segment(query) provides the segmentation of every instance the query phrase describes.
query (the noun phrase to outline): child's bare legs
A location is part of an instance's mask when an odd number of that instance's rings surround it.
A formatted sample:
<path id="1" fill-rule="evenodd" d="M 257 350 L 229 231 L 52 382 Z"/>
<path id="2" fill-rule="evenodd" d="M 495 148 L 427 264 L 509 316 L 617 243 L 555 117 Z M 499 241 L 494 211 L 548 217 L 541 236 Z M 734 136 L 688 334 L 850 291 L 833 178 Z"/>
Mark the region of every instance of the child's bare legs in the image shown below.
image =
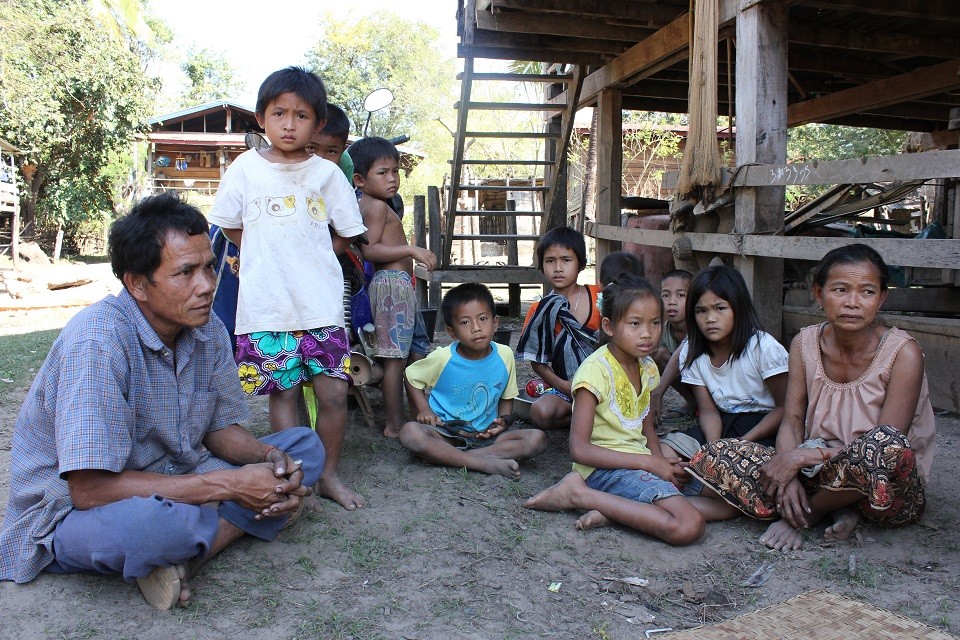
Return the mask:
<path id="1" fill-rule="evenodd" d="M 688 496 L 688 499 L 695 508 L 699 511 L 705 522 L 711 522 L 731 519 L 741 514 L 737 509 L 725 501 L 714 491 L 705 485 L 699 496 Z"/>
<path id="2" fill-rule="evenodd" d="M 425 358 L 427 354 L 417 353 L 411 351 L 406 362 L 406 366 L 409 366 L 414 363 Z M 409 409 L 408 414 L 408 419 L 414 421 L 416 420 L 417 411 L 416 406 L 408 396 L 407 400 Z"/>
<path id="3" fill-rule="evenodd" d="M 518 461 L 533 457 L 546 450 L 547 442 L 545 434 L 540 430 L 526 429 L 502 433 L 491 446 L 464 451 L 457 448 L 430 426 L 408 421 L 401 429 L 399 435 L 402 445 L 426 461 L 435 464 L 467 469 L 493 475 L 499 475 L 515 480 L 521 478 Z"/>
<path id="4" fill-rule="evenodd" d="M 808 499 L 811 512 L 806 518 L 811 525 L 815 524 L 828 514 L 835 513 L 835 523 L 825 530 L 825 539 L 834 541 L 847 539 L 859 521 L 859 517 L 848 507 L 863 498 L 862 494 L 853 490 L 832 491 L 821 489 Z M 781 551 L 800 549 L 804 543 L 802 531 L 793 527 L 784 518 L 771 524 L 759 540 L 768 547 Z"/>
<path id="5" fill-rule="evenodd" d="M 383 397 L 385 420 L 384 436 L 393 438 L 397 438 L 404 423 L 403 400 L 404 395 L 403 378 L 406 360 L 397 358 L 381 358 L 384 371 L 384 375 L 380 384 Z"/>
<path id="6" fill-rule="evenodd" d="M 317 401 L 317 416 L 316 431 L 326 451 L 326 462 L 317 487 L 317 494 L 334 500 L 347 510 L 354 510 L 364 505 L 364 498 L 349 488 L 340 480 L 337 471 L 345 435 L 347 412 L 347 401 L 348 383 L 344 380 L 321 374 L 314 376 L 312 382 Z"/>
<path id="7" fill-rule="evenodd" d="M 297 407 L 298 399 L 302 392 L 300 385 L 293 386 L 293 388 L 273 393 L 268 396 L 269 419 L 271 430 L 277 432 L 289 428 L 302 425 Z"/>
<path id="8" fill-rule="evenodd" d="M 533 424 L 542 429 L 569 429 L 572 412 L 572 404 L 552 394 L 545 394 L 538 398 L 530 407 L 530 419 Z"/>
<path id="9" fill-rule="evenodd" d="M 527 508 L 546 511 L 577 509 L 597 512 L 601 517 L 642 532 L 674 545 L 686 545 L 697 541 L 704 535 L 705 522 L 695 507 L 681 495 L 658 500 L 653 504 L 641 503 L 612 494 L 590 489 L 578 472 L 571 472 L 555 485 L 539 493 L 523 504 Z M 590 522 L 578 522 L 578 528 L 589 528 L 600 524 L 596 516 L 588 512 L 586 517 L 590 517 Z"/>

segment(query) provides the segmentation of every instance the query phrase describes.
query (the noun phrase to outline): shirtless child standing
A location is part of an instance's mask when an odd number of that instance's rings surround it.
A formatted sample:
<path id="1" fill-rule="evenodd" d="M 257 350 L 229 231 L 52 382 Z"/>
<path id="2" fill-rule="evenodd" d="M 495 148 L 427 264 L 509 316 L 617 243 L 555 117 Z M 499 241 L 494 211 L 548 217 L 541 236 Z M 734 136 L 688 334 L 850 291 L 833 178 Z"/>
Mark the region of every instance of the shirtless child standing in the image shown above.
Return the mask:
<path id="1" fill-rule="evenodd" d="M 369 291 L 376 330 L 376 342 L 372 355 L 381 360 L 385 372 L 381 383 L 386 421 L 384 436 L 397 437 L 404 422 L 403 399 L 403 372 L 411 346 L 418 307 L 412 278 L 413 260 L 419 261 L 432 271 L 436 265 L 436 256 L 427 249 L 409 245 L 399 217 L 385 202 L 396 194 L 399 186 L 399 153 L 392 143 L 381 137 L 366 137 L 350 145 L 348 152 L 354 163 L 354 185 L 363 192 L 359 204 L 366 228 L 368 244 L 361 248 L 364 258 L 374 264 L 375 274 L 369 286 Z"/>

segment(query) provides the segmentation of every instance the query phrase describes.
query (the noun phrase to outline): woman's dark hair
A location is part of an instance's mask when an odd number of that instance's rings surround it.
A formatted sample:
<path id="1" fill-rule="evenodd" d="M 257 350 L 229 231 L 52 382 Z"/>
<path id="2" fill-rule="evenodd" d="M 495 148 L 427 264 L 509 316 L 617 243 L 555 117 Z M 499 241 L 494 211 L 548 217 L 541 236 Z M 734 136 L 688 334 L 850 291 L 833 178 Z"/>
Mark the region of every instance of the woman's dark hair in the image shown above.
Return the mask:
<path id="1" fill-rule="evenodd" d="M 603 287 L 622 275 L 627 274 L 632 274 L 641 277 L 645 276 L 645 268 L 643 262 L 633 253 L 626 251 L 616 251 L 607 255 L 601 263 L 599 273 L 599 282 Z"/>
<path id="2" fill-rule="evenodd" d="M 316 74 L 301 67 L 292 66 L 271 73 L 263 82 L 259 88 L 255 109 L 258 116 L 263 117 L 268 106 L 271 102 L 284 93 L 293 93 L 312 107 L 318 121 L 327 119 L 327 95 L 323 82 Z"/>
<path id="3" fill-rule="evenodd" d="M 492 316 L 496 316 L 496 307 L 494 299 L 490 291 L 483 283 L 465 283 L 457 286 L 448 291 L 442 299 L 440 309 L 443 320 L 447 327 L 453 328 L 457 311 L 462 306 L 475 300 L 487 305 Z"/>
<path id="4" fill-rule="evenodd" d="M 881 290 L 887 290 L 889 281 L 889 273 L 887 265 L 879 253 L 866 244 L 857 243 L 839 247 L 828 252 L 817 265 L 813 282 L 821 288 L 825 286 L 831 269 L 835 266 L 841 264 L 857 264 L 870 263 L 877 269 Z"/>
<path id="5" fill-rule="evenodd" d="M 173 231 L 190 236 L 209 233 L 209 226 L 206 219 L 197 208 L 181 200 L 175 195 L 163 193 L 144 198 L 135 204 L 128 214 L 116 220 L 111 226 L 109 236 L 109 252 L 113 273 L 122 281 L 125 274 L 144 275 L 150 279 L 161 263 L 163 250 L 168 232 Z"/>
<path id="6" fill-rule="evenodd" d="M 369 136 L 356 141 L 347 148 L 347 152 L 354 164 L 354 172 L 366 179 L 368 173 L 375 162 L 382 159 L 388 159 L 399 161 L 400 154 L 395 145 L 383 137 Z"/>
<path id="7" fill-rule="evenodd" d="M 546 232 L 537 243 L 536 250 L 538 268 L 542 271 L 543 267 L 544 255 L 550 247 L 559 246 L 571 250 L 574 254 L 578 261 L 578 270 L 583 271 L 586 266 L 586 249 L 584 236 L 578 231 L 570 227 L 557 227 Z"/>
<path id="8" fill-rule="evenodd" d="M 704 354 L 713 355 L 710 341 L 702 334 L 696 322 L 696 310 L 700 299 L 705 293 L 710 292 L 728 302 L 733 313 L 733 328 L 730 361 L 735 360 L 742 356 L 752 337 L 762 328 L 743 277 L 736 269 L 725 265 L 718 265 L 704 268 L 691 280 L 687 290 L 686 320 L 688 331 L 688 351 L 686 360 L 681 366 L 686 369 L 699 357 Z"/>
<path id="9" fill-rule="evenodd" d="M 663 302 L 659 292 L 646 279 L 631 273 L 624 273 L 605 286 L 602 293 L 601 310 L 601 315 L 609 320 L 613 324 L 618 323 L 626 314 L 632 304 L 639 300 L 649 297 L 656 301 L 662 317 L 663 311 Z"/>

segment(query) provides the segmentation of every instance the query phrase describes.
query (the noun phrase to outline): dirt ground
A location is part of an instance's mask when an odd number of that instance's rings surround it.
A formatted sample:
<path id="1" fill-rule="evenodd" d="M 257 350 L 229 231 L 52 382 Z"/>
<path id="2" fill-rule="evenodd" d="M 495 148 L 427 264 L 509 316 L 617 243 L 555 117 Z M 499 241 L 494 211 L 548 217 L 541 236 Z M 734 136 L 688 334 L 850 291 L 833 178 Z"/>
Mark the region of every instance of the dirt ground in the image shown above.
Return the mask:
<path id="1" fill-rule="evenodd" d="M 958 526 L 960 476 L 948 472 L 951 457 L 960 447 L 960 418 L 951 414 L 938 414 L 938 453 L 928 494 L 929 506 L 919 525 L 896 531 L 861 527 L 851 541 L 832 545 L 823 543 L 822 527 L 809 533 L 803 550 L 783 554 L 766 550 L 757 540 L 765 525 L 744 519 L 710 525 L 703 541 L 680 549 L 618 527 L 582 532 L 574 530 L 575 513 L 537 513 L 521 508 L 525 498 L 559 480 L 570 469 L 566 434 L 551 432 L 548 452 L 525 467 L 520 482 L 424 464 L 365 424 L 359 410 L 351 411 L 341 476 L 367 497 L 367 507 L 351 514 L 326 501 L 269 544 L 244 539 L 212 561 L 193 582 L 194 596 L 188 607 L 161 614 L 146 605 L 135 586 L 111 577 L 42 575 L 28 586 L 0 583 L 0 635 L 11 638 L 227 638 L 253 630 L 259 638 L 445 639 L 450 638 L 639 638 L 649 629 L 683 629 L 736 616 L 813 589 L 826 588 L 960 635 L 960 532 Z M 117 286 L 106 265 L 63 264 L 24 270 L 33 280 L 19 301 L 0 291 L 0 335 L 25 334 L 61 326 L 80 306 L 57 307 L 94 301 Z M 11 430 L 29 382 L 8 383 L 0 381 L 0 504 L 7 503 Z M 45 281 L 73 278 L 93 278 L 93 283 L 61 292 L 46 292 Z M 264 402 L 254 401 L 252 430 L 261 434 L 268 428 Z M 758 569 L 769 578 L 758 586 L 743 586 Z M 13 277 L 9 264 L 0 263 L 0 276 Z M 33 305 L 46 308 L 30 311 L 6 309 Z M 379 411 L 379 393 L 374 389 L 369 396 Z M 530 369 L 521 369 L 521 385 Z"/>

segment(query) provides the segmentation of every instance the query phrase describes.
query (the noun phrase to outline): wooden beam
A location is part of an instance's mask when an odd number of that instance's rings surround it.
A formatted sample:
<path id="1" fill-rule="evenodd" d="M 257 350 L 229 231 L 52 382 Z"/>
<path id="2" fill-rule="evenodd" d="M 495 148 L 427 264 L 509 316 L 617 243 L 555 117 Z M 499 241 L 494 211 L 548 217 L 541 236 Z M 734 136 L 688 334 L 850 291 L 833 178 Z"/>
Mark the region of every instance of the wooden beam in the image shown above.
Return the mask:
<path id="1" fill-rule="evenodd" d="M 808 45 L 866 52 L 886 53 L 902 56 L 927 56 L 937 58 L 956 57 L 960 56 L 960 44 L 956 38 L 939 38 L 927 36 L 917 36 L 888 32 L 860 31 L 830 27 L 815 23 L 795 22 L 791 22 L 789 37 L 791 45 Z"/>
<path id="2" fill-rule="evenodd" d="M 598 124 L 596 215 L 597 221 L 602 224 L 619 225 L 621 213 L 620 206 L 622 175 L 622 98 L 620 90 L 607 88 L 600 93 L 598 104 L 599 117 Z M 608 254 L 619 249 L 619 243 L 601 241 L 596 244 L 595 257 L 598 265 Z"/>
<path id="3" fill-rule="evenodd" d="M 866 111 L 872 109 L 916 99 L 960 88 L 960 58 L 949 61 L 890 78 L 791 105 L 788 110 L 787 120 L 790 127 L 813 122 L 819 122 Z"/>
<path id="4" fill-rule="evenodd" d="M 674 20 L 678 14 L 684 12 L 685 8 L 628 0 L 605 0 L 601 2 L 594 0 L 492 0 L 490 9 L 497 11 L 502 9 L 543 13 L 572 14 L 578 17 L 586 16 L 626 21 L 642 22 L 655 27 L 660 27 Z"/>
<path id="5" fill-rule="evenodd" d="M 621 242 L 628 242 L 659 247 L 672 247 L 678 238 L 685 237 L 690 241 L 693 251 L 706 253 L 796 259 L 818 261 L 830 250 L 855 243 L 867 244 L 877 251 L 888 264 L 907 267 L 933 267 L 949 269 L 960 269 L 960 239 L 851 238 L 692 233 L 676 234 L 668 230 L 655 230 L 632 228 L 588 222 L 584 234 L 597 239 Z"/>
<path id="6" fill-rule="evenodd" d="M 575 19 L 561 15 L 546 15 L 538 13 L 503 12 L 484 12 L 478 11 L 476 16 L 478 29 L 514 33 L 539 34 L 561 36 L 571 38 L 590 38 L 604 40 L 617 40 L 627 42 L 637 42 L 651 35 L 656 29 L 651 27 L 614 24 L 602 19 L 597 19 L 589 15 L 582 15 Z"/>
<path id="7" fill-rule="evenodd" d="M 760 3 L 741 10 L 736 23 L 736 90 L 735 101 L 737 113 L 736 157 L 739 164 L 766 163 L 781 163 L 786 161 L 788 84 L 787 71 L 787 10 L 782 4 Z M 746 283 L 762 326 L 776 338 L 780 338 L 782 327 L 782 304 L 783 260 L 775 257 L 756 257 L 740 255 L 734 260 Z M 773 233 L 782 231 L 784 224 L 785 187 L 769 185 L 761 187 L 745 187 L 734 191 L 734 228 L 741 233 Z"/>
<path id="8" fill-rule="evenodd" d="M 562 115 L 562 129 L 559 140 L 560 144 L 559 148 L 556 152 L 551 188 L 547 195 L 547 201 L 541 223 L 541 233 L 554 228 L 566 226 L 568 220 L 566 190 L 567 183 L 566 179 L 568 162 L 567 157 L 570 146 L 571 138 L 575 123 L 575 116 L 579 106 L 579 97 L 586 72 L 586 67 L 578 66 L 575 71 L 571 97 L 571 101 Z M 564 188 L 562 194 L 557 192 L 560 187 Z"/>
<path id="9" fill-rule="evenodd" d="M 548 35 L 526 34 L 523 41 L 525 47 L 552 52 L 584 52 L 614 55 L 619 55 L 631 45 L 632 41 L 607 40 L 598 38 L 572 38 Z M 495 47 L 515 47 L 517 40 L 513 34 L 505 32 L 486 30 L 477 28 L 474 32 L 472 41 L 463 41 L 465 45 Z M 557 59 L 558 63 L 565 60 Z"/>
<path id="10" fill-rule="evenodd" d="M 959 5 L 953 0 L 871 0 L 867 6 L 860 0 L 804 0 L 803 6 L 807 8 L 856 13 L 864 12 L 866 6 L 870 14 L 926 21 L 935 15 L 937 22 L 960 22 L 960 16 Z"/>
<path id="11" fill-rule="evenodd" d="M 457 48 L 457 55 L 461 58 L 477 58 L 507 60 L 521 60 L 553 63 L 560 62 L 571 64 L 582 64 L 592 66 L 605 64 L 612 56 L 608 54 L 603 54 L 566 51 L 552 51 L 530 48 L 479 46 L 459 44 Z"/>

